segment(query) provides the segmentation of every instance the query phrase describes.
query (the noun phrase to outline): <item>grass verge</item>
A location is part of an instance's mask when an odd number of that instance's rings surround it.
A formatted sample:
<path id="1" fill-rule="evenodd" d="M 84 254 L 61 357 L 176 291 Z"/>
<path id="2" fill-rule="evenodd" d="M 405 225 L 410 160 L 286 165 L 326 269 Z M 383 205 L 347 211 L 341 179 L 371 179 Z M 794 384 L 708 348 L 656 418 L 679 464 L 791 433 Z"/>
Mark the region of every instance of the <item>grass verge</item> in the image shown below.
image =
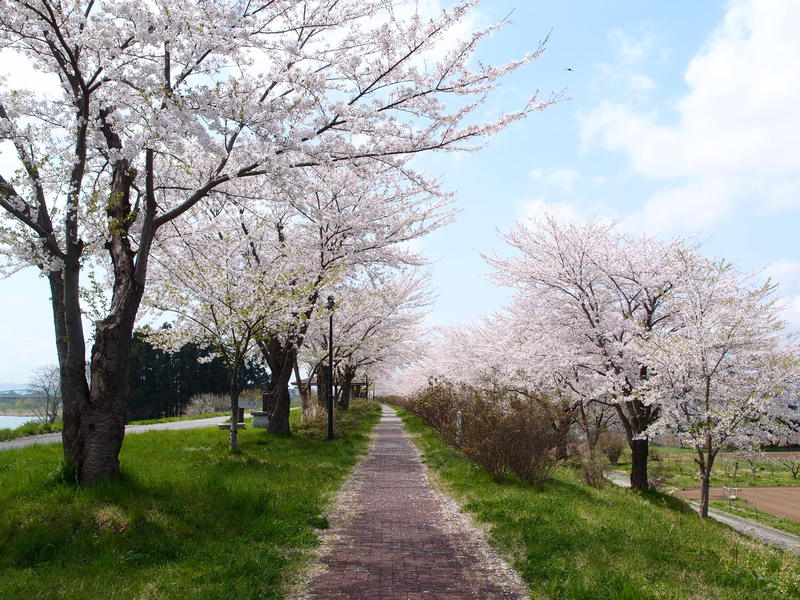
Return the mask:
<path id="1" fill-rule="evenodd" d="M 186 421 L 202 419 L 222 416 L 231 415 L 230 411 L 226 411 L 224 412 L 219 412 L 188 416 L 170 417 L 132 421 L 126 424 L 131 425 L 144 425 L 164 423 L 180 421 Z"/>
<path id="2" fill-rule="evenodd" d="M 44 423 L 37 421 L 32 421 L 14 429 L 0 429 L 0 441 L 5 441 L 28 436 L 50 433 L 57 433 L 63 431 L 63 421 L 57 421 L 54 423 Z"/>
<path id="3" fill-rule="evenodd" d="M 700 520 L 682 500 L 654 492 L 636 493 L 610 486 L 600 489 L 585 486 L 570 469 L 562 469 L 542 488 L 534 488 L 512 481 L 498 482 L 455 450 L 440 441 L 433 430 L 414 416 L 397 409 L 432 470 L 461 506 L 489 530 L 488 540 L 512 562 L 529 586 L 532 599 L 598 600 L 699 599 L 756 599 L 800 597 L 800 556 L 772 549 L 747 539 L 714 522 Z"/>
<path id="4" fill-rule="evenodd" d="M 366 448 L 369 432 L 380 416 L 377 410 L 362 414 L 347 436 L 327 443 L 296 435 L 278 436 L 249 428 L 239 433 L 240 452 L 232 454 L 227 447 L 229 433 L 212 428 L 170 432 L 152 432 L 126 437 L 121 455 L 124 477 L 119 481 L 82 489 L 58 482 L 57 467 L 61 453 L 61 445 L 39 446 L 0 453 L 0 598 L 107 599 L 282 599 L 284 587 L 301 566 L 304 554 L 318 542 L 314 529 L 327 526 L 322 509 Z"/>
<path id="5" fill-rule="evenodd" d="M 775 452 L 766 452 L 753 459 L 742 458 L 733 453 L 720 453 L 712 470 L 711 486 L 742 487 L 779 487 L 800 486 L 800 478 L 793 478 L 790 470 L 783 462 L 783 458 Z M 657 446 L 651 445 L 648 466 L 648 474 L 669 486 L 679 488 L 698 488 L 700 484 L 698 468 L 694 462 L 694 450 L 684 448 Z M 630 451 L 626 448 L 621 457 L 619 464 L 613 467 L 630 472 Z M 800 460 L 800 453 L 796 453 L 793 460 Z"/>
<path id="6" fill-rule="evenodd" d="M 800 536 L 800 524 L 796 521 L 780 517 L 757 509 L 748 505 L 747 501 L 739 498 L 732 500 L 727 500 L 711 501 L 709 506 L 735 515 L 751 519 L 772 527 Z"/>

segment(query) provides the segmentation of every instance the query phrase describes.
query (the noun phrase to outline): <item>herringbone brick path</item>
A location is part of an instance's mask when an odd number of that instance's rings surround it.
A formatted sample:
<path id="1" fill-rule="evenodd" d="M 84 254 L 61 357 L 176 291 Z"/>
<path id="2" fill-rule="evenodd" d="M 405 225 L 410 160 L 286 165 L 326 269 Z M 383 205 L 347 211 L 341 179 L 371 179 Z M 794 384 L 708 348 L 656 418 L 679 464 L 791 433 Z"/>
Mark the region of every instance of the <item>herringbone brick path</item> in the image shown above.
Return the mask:
<path id="1" fill-rule="evenodd" d="M 526 598 L 523 585 L 514 572 L 489 549 L 479 532 L 451 501 L 432 488 L 416 448 L 411 442 L 395 412 L 386 407 L 374 434 L 371 451 L 359 465 L 343 491 L 338 508 L 341 522 L 334 521 L 321 557 L 320 571 L 303 597 L 324 600 L 481 600 Z"/>

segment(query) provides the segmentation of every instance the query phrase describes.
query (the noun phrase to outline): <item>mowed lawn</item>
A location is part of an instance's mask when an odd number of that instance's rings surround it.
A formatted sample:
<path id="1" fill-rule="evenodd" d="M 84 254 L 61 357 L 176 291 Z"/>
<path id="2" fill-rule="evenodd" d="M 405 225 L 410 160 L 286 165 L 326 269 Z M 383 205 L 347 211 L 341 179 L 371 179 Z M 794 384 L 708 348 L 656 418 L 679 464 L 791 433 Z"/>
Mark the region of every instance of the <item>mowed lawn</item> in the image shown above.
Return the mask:
<path id="1" fill-rule="evenodd" d="M 59 481 L 60 445 L 34 447 L 0 453 L 0 599 L 178 599 L 187 600 L 283 598 L 283 588 L 299 570 L 308 551 L 317 544 L 316 529 L 327 527 L 323 512 L 327 499 L 335 492 L 366 447 L 369 432 L 380 416 L 376 411 L 353 418 L 353 430 L 345 437 L 329 443 L 298 436 L 277 436 L 249 428 L 240 433 L 240 453 L 232 454 L 228 448 L 228 432 L 212 429 L 146 433 L 127 437 L 121 455 L 123 480 L 82 490 Z"/>
<path id="2" fill-rule="evenodd" d="M 581 600 L 734 599 L 800 598 L 800 555 L 772 549 L 741 536 L 712 521 L 701 521 L 682 500 L 654 492 L 638 493 L 608 485 L 599 490 L 583 484 L 572 469 L 563 468 L 542 488 L 525 486 L 513 481 L 498 482 L 456 450 L 442 443 L 431 428 L 402 410 L 398 411 L 417 440 L 426 461 L 447 491 L 487 529 L 490 542 L 514 564 L 530 587 L 532 598 Z"/>

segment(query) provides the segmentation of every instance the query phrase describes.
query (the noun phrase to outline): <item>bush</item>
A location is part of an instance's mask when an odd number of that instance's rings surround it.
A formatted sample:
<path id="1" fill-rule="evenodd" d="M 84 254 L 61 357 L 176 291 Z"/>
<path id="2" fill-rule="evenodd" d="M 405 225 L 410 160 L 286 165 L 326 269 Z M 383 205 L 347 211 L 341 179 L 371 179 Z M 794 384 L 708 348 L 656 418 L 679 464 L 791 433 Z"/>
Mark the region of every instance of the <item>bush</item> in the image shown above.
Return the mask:
<path id="1" fill-rule="evenodd" d="M 374 397 L 377 402 L 396 406 L 413 413 L 413 399 L 406 396 L 394 395 L 382 395 Z"/>
<path id="2" fill-rule="evenodd" d="M 219 394 L 204 393 L 193 396 L 182 412 L 184 416 L 193 416 L 221 412 L 225 412 L 230 410 L 230 399 L 229 395 Z"/>
<path id="3" fill-rule="evenodd" d="M 347 410 L 335 410 L 334 438 L 345 437 L 362 422 L 365 415 L 373 412 L 380 411 L 380 404 L 374 400 L 360 399 L 354 399 Z M 295 431 L 298 435 L 324 441 L 327 437 L 327 412 L 312 402 L 304 411 L 301 423 Z"/>
<path id="4" fill-rule="evenodd" d="M 593 458 L 588 455 L 581 455 L 580 464 L 580 474 L 581 478 L 586 484 L 596 488 L 604 487 L 606 480 L 604 473 L 608 465 L 608 462 L 605 456 L 596 456 Z"/>
<path id="5" fill-rule="evenodd" d="M 626 445 L 626 441 L 622 435 L 615 431 L 607 430 L 600 435 L 598 439 L 598 447 L 612 465 L 617 465 L 620 457 Z"/>
<path id="6" fill-rule="evenodd" d="M 562 436 L 553 426 L 554 419 L 546 402 L 522 397 L 510 396 L 505 390 L 483 390 L 463 385 L 454 386 L 440 380 L 432 380 L 427 388 L 415 398 L 412 411 L 436 429 L 444 441 L 461 448 L 466 456 L 497 478 L 513 476 L 526 483 L 540 484 L 548 479 L 557 465 L 564 446 Z M 457 432 L 456 415 L 461 412 L 461 429 Z"/>
<path id="7" fill-rule="evenodd" d="M 450 444 L 455 444 L 455 418 L 458 407 L 463 401 L 462 396 L 464 391 L 469 391 L 463 387 L 457 389 L 446 381 L 438 379 L 431 379 L 427 388 L 414 398 L 412 411 L 439 432 L 443 439 Z"/>
<path id="8" fill-rule="evenodd" d="M 49 433 L 57 433 L 63 431 L 63 421 L 56 421 L 55 423 L 43 422 L 36 420 L 20 426 L 15 429 L 0 429 L 0 441 L 5 441 L 22 437 L 38 435 Z"/>

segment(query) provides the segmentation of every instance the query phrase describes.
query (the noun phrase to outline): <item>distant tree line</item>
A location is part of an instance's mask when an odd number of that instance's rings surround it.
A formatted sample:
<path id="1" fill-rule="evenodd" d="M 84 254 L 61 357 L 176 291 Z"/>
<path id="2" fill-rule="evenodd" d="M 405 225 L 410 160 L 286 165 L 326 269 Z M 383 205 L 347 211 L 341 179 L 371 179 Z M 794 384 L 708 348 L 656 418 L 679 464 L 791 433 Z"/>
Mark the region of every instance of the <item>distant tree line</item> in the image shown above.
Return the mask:
<path id="1" fill-rule="evenodd" d="M 226 394 L 229 386 L 228 370 L 220 357 L 207 361 L 209 351 L 194 344 L 187 344 L 175 353 L 169 353 L 155 348 L 138 332 L 133 334 L 131 362 L 131 391 L 128 404 L 128 421 L 179 416 L 194 395 L 203 393 Z M 270 378 L 261 363 L 248 361 L 239 374 L 240 389 L 264 387 Z"/>

